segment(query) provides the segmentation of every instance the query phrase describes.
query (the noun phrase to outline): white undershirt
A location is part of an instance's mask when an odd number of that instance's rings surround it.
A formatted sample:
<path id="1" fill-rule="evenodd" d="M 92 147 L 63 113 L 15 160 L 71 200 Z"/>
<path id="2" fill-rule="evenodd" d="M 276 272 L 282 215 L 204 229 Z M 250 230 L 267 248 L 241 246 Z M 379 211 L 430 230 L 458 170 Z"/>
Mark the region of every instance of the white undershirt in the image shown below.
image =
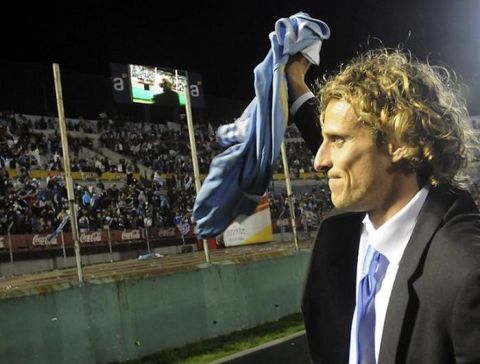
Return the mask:
<path id="1" fill-rule="evenodd" d="M 316 97 L 315 96 L 311 91 L 308 91 L 296 99 L 293 103 L 290 108 L 290 113 L 294 116 L 298 110 L 304 103 L 312 98 Z"/>
<path id="2" fill-rule="evenodd" d="M 375 355 L 377 363 L 379 354 L 385 319 L 388 304 L 399 265 L 401 259 L 411 236 L 417 220 L 418 215 L 425 201 L 428 194 L 428 188 L 422 188 L 404 207 L 380 227 L 375 229 L 367 214 L 363 221 L 363 227 L 360 240 L 357 261 L 356 288 L 356 302 L 358 302 L 358 288 L 368 244 L 381 253 L 390 261 L 384 278 L 380 288 L 375 297 Z M 356 309 L 355 307 L 351 328 L 349 359 L 349 364 L 357 364 L 357 324 Z"/>

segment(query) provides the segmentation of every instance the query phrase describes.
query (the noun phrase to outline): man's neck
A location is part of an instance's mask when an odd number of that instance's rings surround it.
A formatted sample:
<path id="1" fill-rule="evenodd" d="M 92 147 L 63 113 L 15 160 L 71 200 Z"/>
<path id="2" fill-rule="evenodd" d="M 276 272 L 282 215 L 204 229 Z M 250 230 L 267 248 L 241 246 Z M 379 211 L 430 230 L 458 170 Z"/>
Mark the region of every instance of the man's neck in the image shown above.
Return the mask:
<path id="1" fill-rule="evenodd" d="M 407 179 L 404 183 L 400 183 L 392 189 L 382 205 L 376 209 L 368 212 L 369 218 L 376 230 L 391 218 L 405 206 L 407 205 L 420 189 L 419 187 L 415 177 L 415 179 Z"/>

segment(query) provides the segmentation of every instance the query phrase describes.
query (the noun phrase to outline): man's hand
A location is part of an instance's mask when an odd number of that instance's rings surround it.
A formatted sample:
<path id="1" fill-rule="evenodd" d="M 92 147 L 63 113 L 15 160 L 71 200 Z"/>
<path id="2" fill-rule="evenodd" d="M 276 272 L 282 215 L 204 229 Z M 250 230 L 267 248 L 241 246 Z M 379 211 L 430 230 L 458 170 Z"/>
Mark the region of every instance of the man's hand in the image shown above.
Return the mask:
<path id="1" fill-rule="evenodd" d="M 290 94 L 293 101 L 310 90 L 306 84 L 304 79 L 307 72 L 310 66 L 310 62 L 301 54 L 299 53 L 291 57 L 285 68 L 285 72 L 287 77 L 289 89 Z"/>

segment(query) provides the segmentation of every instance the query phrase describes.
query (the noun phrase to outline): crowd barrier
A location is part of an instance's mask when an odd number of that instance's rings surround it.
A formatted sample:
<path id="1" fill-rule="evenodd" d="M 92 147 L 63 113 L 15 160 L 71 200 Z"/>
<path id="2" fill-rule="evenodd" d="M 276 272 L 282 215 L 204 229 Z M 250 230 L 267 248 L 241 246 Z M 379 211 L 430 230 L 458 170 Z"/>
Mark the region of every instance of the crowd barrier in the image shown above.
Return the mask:
<path id="1" fill-rule="evenodd" d="M 131 243 L 141 241 L 156 241 L 167 238 L 173 238 L 182 241 L 182 237 L 178 229 L 173 226 L 168 228 L 157 228 L 121 230 L 110 230 L 106 229 L 94 231 L 81 232 L 79 239 L 81 246 L 94 246 L 110 244 L 114 245 L 117 244 Z M 72 247 L 74 243 L 72 232 L 65 232 L 54 236 L 47 234 L 18 234 L 4 235 L 0 236 L 0 251 L 9 251 L 13 252 L 26 251 L 36 251 L 48 249 L 58 249 L 64 247 Z M 190 226 L 190 230 L 183 238 L 194 238 L 193 226 Z"/>
<path id="2" fill-rule="evenodd" d="M 179 244 L 186 240 L 197 240 L 194 231 L 195 226 L 191 223 L 189 230 L 184 236 L 176 227 L 160 228 L 151 227 L 147 229 L 143 228 L 123 230 L 113 230 L 105 229 L 93 231 L 81 231 L 79 237 L 80 247 L 111 246 L 133 243 L 143 243 L 158 242 L 164 240 L 177 240 Z M 13 253 L 22 252 L 34 252 L 68 248 L 72 248 L 74 244 L 73 235 L 69 230 L 56 235 L 50 234 L 16 234 L 0 235 L 0 253 L 9 253 L 13 259 Z M 292 232 L 292 227 L 290 218 L 281 218 L 279 219 L 272 219 L 272 229 L 273 233 Z M 301 217 L 296 217 L 296 223 L 297 231 L 309 232 L 310 228 Z M 214 249 L 216 245 L 216 239 L 210 239 L 209 244 L 210 249 Z M 199 249 L 203 249 L 200 239 L 198 245 Z"/>
<path id="3" fill-rule="evenodd" d="M 274 233 L 287 232 L 292 232 L 292 228 L 291 219 L 289 218 L 285 218 L 273 219 L 272 217 L 272 229 Z M 296 217 L 295 222 L 297 231 L 304 231 L 306 228 L 304 219 L 300 217 Z"/>

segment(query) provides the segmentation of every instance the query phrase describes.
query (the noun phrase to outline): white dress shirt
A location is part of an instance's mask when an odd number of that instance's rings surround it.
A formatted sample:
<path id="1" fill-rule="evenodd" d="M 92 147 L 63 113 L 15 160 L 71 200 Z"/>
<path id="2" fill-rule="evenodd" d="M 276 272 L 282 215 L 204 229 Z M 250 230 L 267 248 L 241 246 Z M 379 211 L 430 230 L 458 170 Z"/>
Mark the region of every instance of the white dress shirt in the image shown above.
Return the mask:
<path id="1" fill-rule="evenodd" d="M 315 96 L 311 91 L 309 91 L 303 94 L 294 101 L 290 107 L 290 112 L 292 116 L 294 116 L 298 110 L 304 103 L 312 98 L 316 97 Z"/>
<path id="2" fill-rule="evenodd" d="M 363 264 L 367 250 L 368 244 L 381 253 L 389 260 L 389 264 L 380 288 L 375 295 L 375 353 L 376 361 L 378 362 L 380 347 L 387 308 L 400 261 L 402 257 L 417 221 L 418 215 L 425 201 L 428 194 L 428 188 L 422 188 L 404 207 L 386 222 L 377 229 L 375 229 L 367 214 L 363 221 L 363 227 L 361 235 L 357 263 L 356 286 L 356 302 L 358 302 L 358 288 L 362 272 Z M 355 307 L 351 328 L 349 364 L 357 364 L 357 316 Z"/>

